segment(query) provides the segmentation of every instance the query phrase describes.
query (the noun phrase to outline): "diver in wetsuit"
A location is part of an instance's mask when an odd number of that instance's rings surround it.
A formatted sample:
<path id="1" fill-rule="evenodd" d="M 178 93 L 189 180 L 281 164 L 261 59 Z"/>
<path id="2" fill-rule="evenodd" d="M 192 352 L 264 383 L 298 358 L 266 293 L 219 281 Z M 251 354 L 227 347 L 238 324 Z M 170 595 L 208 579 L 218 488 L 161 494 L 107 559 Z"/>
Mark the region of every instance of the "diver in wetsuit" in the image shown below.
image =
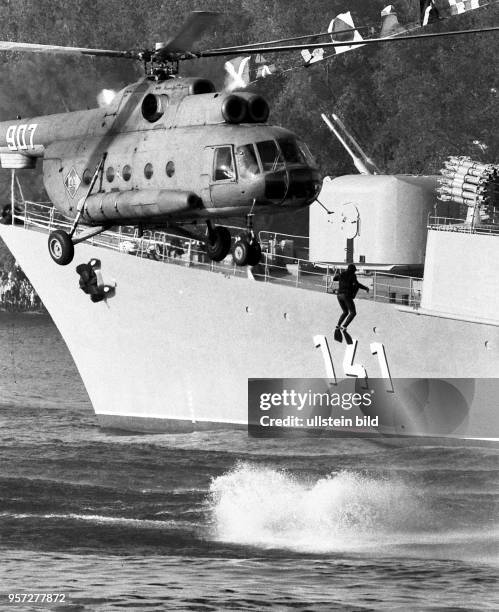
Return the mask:
<path id="1" fill-rule="evenodd" d="M 334 334 L 335 339 L 341 342 L 341 332 L 345 333 L 348 326 L 356 315 L 356 310 L 354 302 L 359 287 L 369 293 L 369 288 L 359 283 L 356 277 L 356 266 L 350 263 L 345 271 L 339 272 L 335 275 L 334 280 L 338 280 L 339 284 L 337 296 L 338 301 L 342 310 L 342 313 L 339 318 Z M 347 342 L 348 337 L 346 336 Z"/>

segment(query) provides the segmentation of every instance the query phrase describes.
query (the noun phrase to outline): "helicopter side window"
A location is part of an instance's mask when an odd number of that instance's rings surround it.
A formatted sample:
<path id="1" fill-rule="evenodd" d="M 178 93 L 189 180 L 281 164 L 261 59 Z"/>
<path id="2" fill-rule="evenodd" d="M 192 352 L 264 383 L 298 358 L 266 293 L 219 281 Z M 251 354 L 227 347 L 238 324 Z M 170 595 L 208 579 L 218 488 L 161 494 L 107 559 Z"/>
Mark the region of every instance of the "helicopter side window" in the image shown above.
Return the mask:
<path id="1" fill-rule="evenodd" d="M 106 171 L 106 177 L 109 183 L 113 182 L 113 181 L 115 177 L 115 171 L 113 167 L 109 166 Z"/>
<path id="2" fill-rule="evenodd" d="M 272 140 L 257 143 L 257 148 L 262 164 L 263 170 L 264 172 L 280 170 L 284 167 L 284 159 L 280 151 L 277 147 L 277 144 Z"/>
<path id="3" fill-rule="evenodd" d="M 132 173 L 132 169 L 130 165 L 126 164 L 122 169 L 122 177 L 124 181 L 129 181 L 131 177 Z"/>
<path id="4" fill-rule="evenodd" d="M 83 183 L 86 185 L 90 185 L 90 184 L 92 180 L 93 174 L 91 170 L 87 168 L 84 172 L 83 175 Z"/>
<path id="5" fill-rule="evenodd" d="M 235 172 L 233 155 L 231 146 L 225 146 L 223 147 L 219 147 L 215 150 L 213 180 L 216 181 L 220 181 L 235 180 L 236 177 Z"/>
<path id="6" fill-rule="evenodd" d="M 260 170 L 255 150 L 252 144 L 241 146 L 236 149 L 236 157 L 241 178 L 251 178 L 260 173 Z"/>

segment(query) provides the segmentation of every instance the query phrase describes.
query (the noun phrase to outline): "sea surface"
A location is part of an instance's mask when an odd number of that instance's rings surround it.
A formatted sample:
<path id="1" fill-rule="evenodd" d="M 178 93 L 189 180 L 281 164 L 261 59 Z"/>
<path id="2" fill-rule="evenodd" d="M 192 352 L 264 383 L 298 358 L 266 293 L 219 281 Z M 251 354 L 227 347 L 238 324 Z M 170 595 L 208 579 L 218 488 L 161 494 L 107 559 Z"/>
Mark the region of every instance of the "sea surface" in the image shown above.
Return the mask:
<path id="1" fill-rule="evenodd" d="M 344 439 L 252 439 L 243 431 L 166 435 L 127 435 L 100 430 L 74 364 L 50 318 L 44 316 L 0 313 L 0 610 L 161 610 L 430 611 L 498 610 L 498 451 L 493 448 L 408 444 L 398 447 L 383 441 Z M 63 603 L 9 603 L 9 594 L 58 593 L 66 596 Z"/>

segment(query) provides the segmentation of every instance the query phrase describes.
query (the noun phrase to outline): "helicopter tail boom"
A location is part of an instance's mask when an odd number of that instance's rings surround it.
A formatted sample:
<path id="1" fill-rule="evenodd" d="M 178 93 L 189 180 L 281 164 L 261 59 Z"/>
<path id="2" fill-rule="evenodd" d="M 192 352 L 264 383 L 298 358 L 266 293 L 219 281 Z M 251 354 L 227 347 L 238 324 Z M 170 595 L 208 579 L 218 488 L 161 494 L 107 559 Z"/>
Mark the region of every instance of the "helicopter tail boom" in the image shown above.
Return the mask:
<path id="1" fill-rule="evenodd" d="M 13 153 L 20 153 L 27 157 L 42 157 L 46 148 L 55 141 L 63 141 L 83 135 L 100 135 L 106 133 L 114 120 L 114 115 L 106 113 L 106 109 L 94 109 L 87 111 L 79 111 L 0 122 L 0 153 L 4 154 Z"/>

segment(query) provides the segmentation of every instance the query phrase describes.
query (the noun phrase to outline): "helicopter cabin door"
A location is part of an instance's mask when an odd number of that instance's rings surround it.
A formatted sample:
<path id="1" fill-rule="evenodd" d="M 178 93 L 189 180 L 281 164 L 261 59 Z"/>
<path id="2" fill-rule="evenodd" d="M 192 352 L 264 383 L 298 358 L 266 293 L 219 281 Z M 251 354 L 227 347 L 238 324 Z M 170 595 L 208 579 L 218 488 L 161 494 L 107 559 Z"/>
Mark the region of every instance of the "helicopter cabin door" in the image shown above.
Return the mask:
<path id="1" fill-rule="evenodd" d="M 238 184 L 236 166 L 233 145 L 229 144 L 205 147 L 203 156 L 202 185 L 201 193 L 205 207 L 226 208 L 233 206 L 237 206 L 241 197 L 241 193 Z"/>
<path id="2" fill-rule="evenodd" d="M 212 172 L 214 147 L 208 146 L 203 149 L 202 157 L 201 180 L 201 196 L 205 208 L 210 208 L 212 205 L 210 187 Z"/>

